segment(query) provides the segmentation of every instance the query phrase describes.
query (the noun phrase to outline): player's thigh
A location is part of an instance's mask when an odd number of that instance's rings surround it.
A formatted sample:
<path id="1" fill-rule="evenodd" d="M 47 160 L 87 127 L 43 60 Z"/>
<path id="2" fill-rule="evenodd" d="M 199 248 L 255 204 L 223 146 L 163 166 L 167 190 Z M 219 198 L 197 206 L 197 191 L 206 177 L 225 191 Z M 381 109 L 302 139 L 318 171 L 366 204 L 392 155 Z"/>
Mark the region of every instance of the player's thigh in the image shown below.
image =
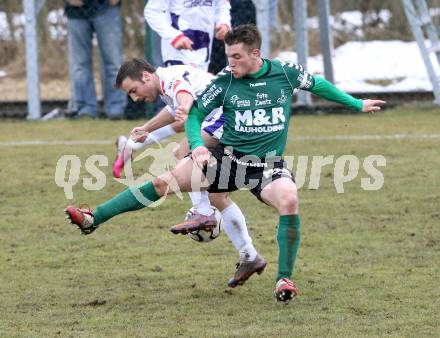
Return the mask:
<path id="1" fill-rule="evenodd" d="M 178 160 L 182 160 L 190 151 L 187 139 L 185 136 L 173 149 L 173 153 L 176 159 Z"/>
<path id="2" fill-rule="evenodd" d="M 264 202 L 278 210 L 280 214 L 294 214 L 298 213 L 298 196 L 296 184 L 290 178 L 282 177 L 271 182 L 264 187 L 261 193 L 261 198 Z"/>
<path id="3" fill-rule="evenodd" d="M 183 192 L 205 190 L 207 189 L 208 184 L 204 175 L 201 169 L 196 165 L 194 163 L 190 157 L 186 157 L 180 161 L 173 170 L 167 172 L 159 176 L 156 180 L 161 181 L 163 185 L 162 189 L 168 189 L 174 192 Z"/>

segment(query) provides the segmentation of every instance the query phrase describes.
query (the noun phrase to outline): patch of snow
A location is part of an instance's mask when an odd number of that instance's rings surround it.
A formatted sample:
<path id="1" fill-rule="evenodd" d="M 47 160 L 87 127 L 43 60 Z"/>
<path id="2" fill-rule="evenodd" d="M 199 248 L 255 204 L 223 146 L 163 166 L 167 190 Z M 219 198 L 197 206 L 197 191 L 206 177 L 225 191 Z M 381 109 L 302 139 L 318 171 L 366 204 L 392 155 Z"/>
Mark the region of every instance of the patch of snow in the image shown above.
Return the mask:
<path id="1" fill-rule="evenodd" d="M 344 91 L 357 92 L 410 91 L 423 90 L 432 91 L 432 87 L 416 42 L 390 41 L 370 41 L 368 42 L 349 42 L 336 49 L 333 54 L 333 66 L 336 85 Z M 313 74 L 324 74 L 322 55 L 309 57 L 306 69 Z M 277 58 L 284 61 L 290 60 L 296 62 L 298 56 L 293 52 L 282 52 Z M 436 70 L 440 75 L 440 68 L 434 54 L 432 57 L 433 64 L 436 65 Z"/>

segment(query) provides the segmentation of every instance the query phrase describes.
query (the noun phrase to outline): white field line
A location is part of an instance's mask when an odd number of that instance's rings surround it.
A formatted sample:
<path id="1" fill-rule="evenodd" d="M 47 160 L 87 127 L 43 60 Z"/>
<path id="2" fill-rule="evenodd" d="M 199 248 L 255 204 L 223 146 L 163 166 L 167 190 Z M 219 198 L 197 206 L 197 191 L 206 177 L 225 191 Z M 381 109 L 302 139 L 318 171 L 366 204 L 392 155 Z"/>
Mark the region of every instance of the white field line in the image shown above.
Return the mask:
<path id="1" fill-rule="evenodd" d="M 298 136 L 288 137 L 288 140 L 293 141 L 332 141 L 367 140 L 394 140 L 417 139 L 440 139 L 440 134 L 390 134 L 388 135 L 345 135 L 323 136 Z M 58 140 L 47 141 L 39 140 L 30 140 L 28 141 L 10 141 L 0 142 L 0 147 L 7 147 L 14 146 L 12 147 L 43 146 L 70 145 L 74 146 L 87 145 L 113 145 L 115 141 L 109 140 L 72 140 L 68 141 Z"/>
<path id="2" fill-rule="evenodd" d="M 76 146 L 79 145 L 108 145 L 116 143 L 111 140 L 73 140 L 69 141 L 57 140 L 48 141 L 38 140 L 30 140 L 28 141 L 14 141 L 0 142 L 0 147 L 16 146 L 20 147 L 21 146 L 42 146 L 71 145 Z"/>
<path id="3" fill-rule="evenodd" d="M 440 134 L 390 134 L 388 135 L 345 135 L 323 136 L 298 136 L 288 137 L 288 140 L 295 141 L 334 141 L 357 140 L 390 140 L 413 139 L 440 139 Z"/>

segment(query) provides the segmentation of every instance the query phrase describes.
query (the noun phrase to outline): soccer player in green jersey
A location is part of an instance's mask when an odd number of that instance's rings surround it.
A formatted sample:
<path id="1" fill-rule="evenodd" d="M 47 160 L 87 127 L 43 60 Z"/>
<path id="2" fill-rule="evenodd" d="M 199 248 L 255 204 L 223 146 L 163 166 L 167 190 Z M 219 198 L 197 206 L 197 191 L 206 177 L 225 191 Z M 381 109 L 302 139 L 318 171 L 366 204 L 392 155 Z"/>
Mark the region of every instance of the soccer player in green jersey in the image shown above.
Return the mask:
<path id="1" fill-rule="evenodd" d="M 307 90 L 328 100 L 340 103 L 362 112 L 373 112 L 379 110 L 384 101 L 378 100 L 359 100 L 341 91 L 321 77 L 311 76 L 300 66 L 292 62 L 284 62 L 262 59 L 260 55 L 261 37 L 255 25 L 241 25 L 226 34 L 225 39 L 225 48 L 229 66 L 219 73 L 198 97 L 191 110 L 186 122 L 185 128 L 192 154 L 180 161 L 174 169 L 146 183 L 134 188 L 129 188 L 97 208 L 96 212 L 72 207 L 67 208 L 67 213 L 72 222 L 83 229 L 93 229 L 110 218 L 121 213 L 142 208 L 158 200 L 167 193 L 179 191 L 185 192 L 201 189 L 214 193 L 247 188 L 261 201 L 274 208 L 279 214 L 277 237 L 279 251 L 275 290 L 275 295 L 278 301 L 288 302 L 299 292 L 291 280 L 300 241 L 300 222 L 297 190 L 293 177 L 282 158 L 287 137 L 292 97 L 296 89 Z M 223 106 L 224 120 L 224 132 L 219 144 L 214 147 L 206 148 L 201 137 L 201 124 L 205 116 L 215 108 Z M 172 232 L 187 232 L 183 224 L 172 227 Z"/>

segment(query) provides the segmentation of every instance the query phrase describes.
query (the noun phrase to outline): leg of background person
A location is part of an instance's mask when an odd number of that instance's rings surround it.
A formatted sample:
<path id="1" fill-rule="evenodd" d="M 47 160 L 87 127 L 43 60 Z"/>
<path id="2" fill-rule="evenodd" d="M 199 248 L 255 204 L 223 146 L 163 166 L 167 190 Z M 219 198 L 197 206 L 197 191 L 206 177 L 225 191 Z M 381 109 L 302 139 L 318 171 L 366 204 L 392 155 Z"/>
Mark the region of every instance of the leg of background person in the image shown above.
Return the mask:
<path id="1" fill-rule="evenodd" d="M 112 6 L 104 10 L 104 12 L 93 19 L 94 28 L 97 36 L 104 76 L 103 81 L 103 86 L 104 108 L 106 115 L 110 118 L 122 118 L 126 105 L 126 94 L 114 87 L 115 80 L 120 66 L 123 60 L 122 26 L 119 6 Z"/>
<path id="2" fill-rule="evenodd" d="M 161 48 L 151 48 L 150 53 L 151 60 L 148 60 L 155 68 L 163 66 L 163 61 Z M 150 35 L 151 41 L 150 46 L 161 46 L 161 38 L 159 34 L 155 31 L 151 29 L 150 30 Z M 154 111 L 157 112 L 164 108 L 165 106 L 164 102 L 158 97 L 154 103 Z"/>
<path id="3" fill-rule="evenodd" d="M 126 95 L 127 104 L 125 108 L 124 113 L 125 118 L 130 120 L 139 119 L 144 119 L 147 115 L 147 103 L 143 102 L 135 102 L 131 99 L 129 95 Z"/>
<path id="4" fill-rule="evenodd" d="M 71 56 L 72 51 L 70 45 L 70 37 L 68 36 L 69 43 L 68 44 L 68 51 L 69 55 L 68 59 L 69 69 L 69 84 L 70 98 L 67 105 L 67 112 L 68 116 L 73 116 L 77 114 L 78 112 L 78 108 L 76 102 L 74 88 L 75 84 L 74 79 L 74 65 L 73 60 Z"/>
<path id="5" fill-rule="evenodd" d="M 161 48 L 151 48 L 151 60 L 147 60 L 155 67 L 159 67 L 163 65 L 163 60 L 162 55 Z M 151 46 L 160 46 L 161 44 L 161 38 L 159 34 L 155 31 L 151 29 L 150 30 Z"/>
<path id="6" fill-rule="evenodd" d="M 74 86 L 73 91 L 75 100 L 75 104 L 79 115 L 89 115 L 93 117 L 96 116 L 97 108 L 97 104 L 92 62 L 92 43 L 93 29 L 89 21 L 84 19 L 68 19 L 67 23 L 68 33 L 69 57 L 72 63 L 73 82 Z"/>
<path id="7" fill-rule="evenodd" d="M 295 184 L 290 178 L 281 178 L 272 182 L 265 187 L 261 194 L 261 198 L 268 204 L 274 207 L 280 214 L 278 227 L 277 238 L 279 248 L 278 271 L 276 278 L 277 281 L 283 278 L 291 279 L 294 270 L 296 258 L 300 241 L 300 219 L 298 213 L 298 204 L 297 189 Z"/>

